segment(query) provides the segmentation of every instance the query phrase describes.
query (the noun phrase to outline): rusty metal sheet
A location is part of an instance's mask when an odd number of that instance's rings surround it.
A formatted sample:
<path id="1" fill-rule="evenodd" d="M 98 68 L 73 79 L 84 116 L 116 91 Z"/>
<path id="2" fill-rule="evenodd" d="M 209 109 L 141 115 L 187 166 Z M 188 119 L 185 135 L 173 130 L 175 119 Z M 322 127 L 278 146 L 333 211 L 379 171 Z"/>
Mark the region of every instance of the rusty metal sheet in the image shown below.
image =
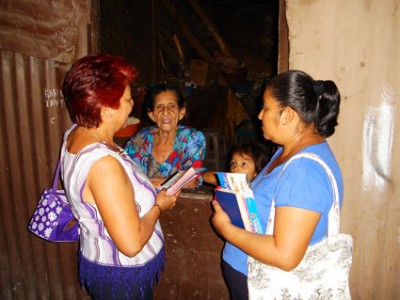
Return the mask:
<path id="1" fill-rule="evenodd" d="M 81 19 L 85 17 L 86 13 L 90 6 L 88 1 L 54 0 L 43 1 L 29 0 L 2 0 L 0 3 L 0 48 L 10 50 L 28 55 L 67 63 L 72 61 L 76 54 L 77 43 Z"/>
<path id="2" fill-rule="evenodd" d="M 87 293 L 78 285 L 77 266 L 77 243 L 54 244 L 44 241 L 30 233 L 26 227 L 43 189 L 50 186 L 57 160 L 63 132 L 71 125 L 60 89 L 67 67 L 55 62 L 27 56 L 6 50 L 0 50 L 1 71 L 0 76 L 1 89 L 0 100 L 0 130 L 2 145 L 0 149 L 0 237 L 2 241 L 0 248 L 1 259 L 0 276 L 0 299 L 85 299 Z"/>

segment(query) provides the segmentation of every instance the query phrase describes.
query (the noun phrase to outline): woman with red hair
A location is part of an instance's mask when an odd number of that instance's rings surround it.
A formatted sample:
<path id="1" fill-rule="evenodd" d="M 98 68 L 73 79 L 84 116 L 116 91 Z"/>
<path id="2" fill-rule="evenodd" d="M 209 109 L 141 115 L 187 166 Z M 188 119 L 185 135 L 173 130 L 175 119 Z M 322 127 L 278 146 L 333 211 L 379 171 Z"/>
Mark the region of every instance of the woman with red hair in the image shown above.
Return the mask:
<path id="1" fill-rule="evenodd" d="M 162 212 L 175 206 L 178 194 L 167 196 L 164 190 L 157 194 L 150 180 L 123 150 L 114 143 L 114 134 L 126 125 L 127 120 L 134 104 L 131 94 L 130 83 L 134 82 L 138 72 L 134 67 L 120 58 L 107 54 L 97 54 L 83 57 L 74 64 L 66 76 L 63 87 L 63 91 L 70 115 L 75 124 L 65 133 L 61 153 L 61 172 L 65 190 L 80 228 L 80 242 L 78 255 L 80 283 L 86 287 L 90 295 L 95 299 L 152 299 L 154 281 L 158 276 L 163 267 L 164 259 L 163 245 L 164 241 L 163 234 L 158 218 Z"/>

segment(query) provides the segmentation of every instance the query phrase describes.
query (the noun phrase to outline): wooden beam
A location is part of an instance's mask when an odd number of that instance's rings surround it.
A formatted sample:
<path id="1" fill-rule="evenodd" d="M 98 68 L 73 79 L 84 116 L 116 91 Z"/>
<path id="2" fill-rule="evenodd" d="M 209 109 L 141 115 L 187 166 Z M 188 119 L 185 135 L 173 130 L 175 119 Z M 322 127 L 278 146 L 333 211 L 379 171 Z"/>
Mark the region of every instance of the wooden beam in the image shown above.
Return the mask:
<path id="1" fill-rule="evenodd" d="M 196 49 L 199 55 L 203 57 L 204 60 L 211 62 L 215 62 L 214 58 L 213 58 L 207 50 L 191 31 L 188 24 L 185 23 L 179 15 L 175 7 L 171 2 L 170 0 L 161 0 L 162 3 L 171 17 L 171 18 L 175 23 L 184 36 L 185 38 L 192 47 Z"/>
<path id="2" fill-rule="evenodd" d="M 157 43 L 158 37 L 158 23 L 157 4 L 157 0 L 152 0 L 151 4 L 152 20 L 152 69 L 151 78 L 152 82 L 157 82 L 159 78 L 159 73 L 158 75 L 159 69 L 159 62 L 158 55 L 159 57 L 158 41 Z"/>
<path id="3" fill-rule="evenodd" d="M 218 45 L 224 57 L 229 58 L 234 58 L 234 56 L 231 51 L 227 44 L 223 38 L 220 34 L 218 30 L 203 9 L 198 3 L 196 0 L 187 0 L 187 1 L 198 16 L 206 27 L 215 41 Z"/>

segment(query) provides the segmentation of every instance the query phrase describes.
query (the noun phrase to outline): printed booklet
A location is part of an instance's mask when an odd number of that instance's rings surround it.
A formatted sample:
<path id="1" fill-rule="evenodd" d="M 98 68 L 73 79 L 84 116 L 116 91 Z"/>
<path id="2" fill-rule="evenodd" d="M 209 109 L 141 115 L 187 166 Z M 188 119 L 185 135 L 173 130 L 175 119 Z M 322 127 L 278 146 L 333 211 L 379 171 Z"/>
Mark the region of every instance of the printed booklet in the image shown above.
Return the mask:
<path id="1" fill-rule="evenodd" d="M 221 172 L 217 172 L 217 177 L 221 185 L 215 189 L 215 195 L 218 202 L 224 210 L 229 216 L 233 224 L 244 229 L 257 233 L 262 233 L 260 222 L 256 207 L 253 193 L 247 182 L 246 174 Z"/>
<path id="2" fill-rule="evenodd" d="M 183 171 L 179 171 L 171 176 L 161 185 L 161 189 L 165 189 L 167 190 L 166 194 L 168 195 L 172 195 L 176 193 L 178 191 L 187 183 L 193 179 L 201 173 L 205 172 L 208 168 L 194 168 L 192 167 L 188 169 Z"/>

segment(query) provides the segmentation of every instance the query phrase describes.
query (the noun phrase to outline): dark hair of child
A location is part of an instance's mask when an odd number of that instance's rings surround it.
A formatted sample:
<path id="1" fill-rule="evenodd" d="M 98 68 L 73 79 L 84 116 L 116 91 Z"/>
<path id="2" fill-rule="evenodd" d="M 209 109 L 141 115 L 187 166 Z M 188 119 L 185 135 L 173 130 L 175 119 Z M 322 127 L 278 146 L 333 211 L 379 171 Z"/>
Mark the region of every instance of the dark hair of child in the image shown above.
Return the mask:
<path id="1" fill-rule="evenodd" d="M 257 174 L 261 172 L 261 171 L 265 166 L 268 162 L 271 156 L 270 154 L 270 150 L 264 147 L 258 143 L 252 142 L 253 143 L 240 144 L 236 145 L 232 148 L 230 158 L 235 153 L 247 155 L 247 156 L 252 157 L 251 158 L 255 165 L 255 170 Z"/>

